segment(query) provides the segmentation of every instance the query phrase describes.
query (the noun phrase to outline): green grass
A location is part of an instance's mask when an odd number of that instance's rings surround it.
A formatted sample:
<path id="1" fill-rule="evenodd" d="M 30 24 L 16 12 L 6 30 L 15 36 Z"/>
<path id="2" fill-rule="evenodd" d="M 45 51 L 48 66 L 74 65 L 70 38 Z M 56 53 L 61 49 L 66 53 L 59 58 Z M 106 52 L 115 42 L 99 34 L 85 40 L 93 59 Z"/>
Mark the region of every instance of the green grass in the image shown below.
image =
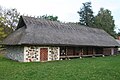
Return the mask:
<path id="1" fill-rule="evenodd" d="M 42 63 L 38 62 L 34 63 L 23 63 L 17 62 L 7 59 L 2 56 L 0 56 L 0 80 L 120 80 L 120 55 L 116 56 L 103 57 L 91 58 L 75 59 L 69 60 L 55 61 Z"/>

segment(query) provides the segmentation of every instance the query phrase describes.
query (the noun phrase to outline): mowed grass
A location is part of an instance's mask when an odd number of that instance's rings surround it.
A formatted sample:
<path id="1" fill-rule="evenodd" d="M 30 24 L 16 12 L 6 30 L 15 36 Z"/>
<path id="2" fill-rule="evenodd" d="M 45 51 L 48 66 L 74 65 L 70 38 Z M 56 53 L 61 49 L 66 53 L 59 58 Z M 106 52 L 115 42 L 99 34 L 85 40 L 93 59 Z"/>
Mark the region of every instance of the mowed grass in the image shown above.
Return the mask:
<path id="1" fill-rule="evenodd" d="M 56 61 L 40 63 L 40 62 L 23 63 L 14 61 L 7 59 L 2 56 L 0 56 L 0 80 L 120 80 L 120 55 L 115 56 L 104 57 L 88 58 L 76 59 L 68 60 Z"/>

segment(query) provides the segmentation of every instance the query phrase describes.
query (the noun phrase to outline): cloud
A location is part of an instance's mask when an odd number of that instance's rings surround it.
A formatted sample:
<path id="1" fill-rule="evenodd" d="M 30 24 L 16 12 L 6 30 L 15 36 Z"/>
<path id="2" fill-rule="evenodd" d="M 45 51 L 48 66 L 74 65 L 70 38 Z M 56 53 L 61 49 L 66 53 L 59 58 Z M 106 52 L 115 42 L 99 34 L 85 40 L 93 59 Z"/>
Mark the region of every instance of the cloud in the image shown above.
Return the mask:
<path id="1" fill-rule="evenodd" d="M 119 9 L 120 1 L 115 0 L 117 1 L 113 0 L 109 0 L 109 2 L 106 0 L 92 0 L 92 3 L 93 9 L 95 12 L 99 11 L 100 8 L 103 8 L 108 9 L 112 11 L 115 11 Z"/>

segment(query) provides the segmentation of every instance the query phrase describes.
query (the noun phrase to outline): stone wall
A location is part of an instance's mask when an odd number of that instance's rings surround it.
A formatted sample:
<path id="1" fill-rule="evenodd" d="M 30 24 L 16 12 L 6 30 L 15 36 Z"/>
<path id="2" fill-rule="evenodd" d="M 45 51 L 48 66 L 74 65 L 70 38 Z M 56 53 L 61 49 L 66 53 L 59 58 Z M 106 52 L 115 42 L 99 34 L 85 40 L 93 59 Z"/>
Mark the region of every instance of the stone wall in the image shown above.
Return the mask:
<path id="1" fill-rule="evenodd" d="M 60 47 L 49 47 L 48 52 L 48 61 L 57 60 L 59 60 L 60 55 L 59 51 L 60 53 L 59 48 Z"/>
<path id="2" fill-rule="evenodd" d="M 6 48 L 7 52 L 6 57 L 10 59 L 22 62 L 24 61 L 24 47 L 22 46 L 6 46 Z"/>
<path id="3" fill-rule="evenodd" d="M 40 48 L 47 48 L 48 50 L 48 61 L 57 60 L 59 60 L 59 55 L 60 57 L 59 52 L 59 47 L 46 47 L 32 46 L 25 46 L 24 49 L 24 62 L 36 62 L 40 61 Z"/>
<path id="4" fill-rule="evenodd" d="M 24 47 L 24 62 L 35 62 L 40 61 L 40 51 L 39 47 L 35 46 L 28 46 Z"/>
<path id="5" fill-rule="evenodd" d="M 40 48 L 47 48 L 48 50 L 48 61 L 57 60 L 59 60 L 60 55 L 59 51 L 60 53 L 59 47 L 46 47 L 32 46 L 6 46 L 7 53 L 6 56 L 11 59 L 14 60 L 22 62 L 39 62 L 40 60 Z"/>

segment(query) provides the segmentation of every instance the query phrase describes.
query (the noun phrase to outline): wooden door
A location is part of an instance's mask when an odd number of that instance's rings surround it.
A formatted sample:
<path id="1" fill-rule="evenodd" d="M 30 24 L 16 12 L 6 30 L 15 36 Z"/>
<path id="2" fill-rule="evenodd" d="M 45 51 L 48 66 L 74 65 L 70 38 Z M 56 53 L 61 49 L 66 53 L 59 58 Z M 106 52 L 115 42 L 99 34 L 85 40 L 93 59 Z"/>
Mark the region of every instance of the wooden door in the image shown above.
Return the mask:
<path id="1" fill-rule="evenodd" d="M 40 61 L 47 61 L 48 59 L 48 48 L 40 48 Z"/>

